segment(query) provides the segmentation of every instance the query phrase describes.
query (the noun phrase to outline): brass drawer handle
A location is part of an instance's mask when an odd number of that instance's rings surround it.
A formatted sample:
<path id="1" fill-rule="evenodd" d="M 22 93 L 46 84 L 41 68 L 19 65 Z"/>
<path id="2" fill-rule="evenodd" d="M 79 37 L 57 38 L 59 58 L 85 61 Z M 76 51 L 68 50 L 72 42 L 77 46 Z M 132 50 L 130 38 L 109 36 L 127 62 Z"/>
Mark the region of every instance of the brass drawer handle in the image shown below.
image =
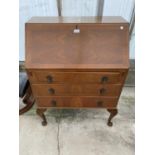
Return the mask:
<path id="1" fill-rule="evenodd" d="M 103 105 L 103 101 L 98 101 L 97 104 L 98 107 L 102 107 Z"/>
<path id="2" fill-rule="evenodd" d="M 106 90 L 107 89 L 102 88 L 100 89 L 100 93 L 101 95 L 105 94 Z"/>
<path id="3" fill-rule="evenodd" d="M 101 78 L 101 82 L 104 83 L 108 81 L 108 77 L 104 76 Z"/>
<path id="4" fill-rule="evenodd" d="M 57 103 L 55 100 L 52 100 L 51 103 L 53 107 L 56 107 Z"/>
<path id="5" fill-rule="evenodd" d="M 52 83 L 53 81 L 53 80 L 52 76 L 49 75 L 47 76 L 46 77 L 48 83 Z"/>
<path id="6" fill-rule="evenodd" d="M 55 94 L 55 90 L 53 88 L 49 88 L 48 91 L 49 94 Z"/>

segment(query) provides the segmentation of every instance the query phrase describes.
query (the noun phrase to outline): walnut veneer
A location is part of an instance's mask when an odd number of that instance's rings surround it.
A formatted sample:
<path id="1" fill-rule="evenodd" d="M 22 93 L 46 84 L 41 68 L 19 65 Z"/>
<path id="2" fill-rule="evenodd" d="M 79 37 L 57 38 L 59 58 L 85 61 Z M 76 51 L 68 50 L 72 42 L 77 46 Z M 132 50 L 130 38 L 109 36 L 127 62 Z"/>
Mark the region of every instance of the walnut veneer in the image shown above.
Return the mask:
<path id="1" fill-rule="evenodd" d="M 129 66 L 129 25 L 123 18 L 119 17 L 76 17 L 72 18 L 66 17 L 34 17 L 25 24 L 26 42 L 26 68 L 32 89 L 33 94 L 36 100 L 37 108 L 37 114 L 41 116 L 43 120 L 42 124 L 45 125 L 47 124 L 46 118 L 43 112 L 48 108 L 105 108 L 110 112 L 110 116 L 108 120 L 108 125 L 112 126 L 111 120 L 117 113 L 117 105 L 128 70 Z"/>

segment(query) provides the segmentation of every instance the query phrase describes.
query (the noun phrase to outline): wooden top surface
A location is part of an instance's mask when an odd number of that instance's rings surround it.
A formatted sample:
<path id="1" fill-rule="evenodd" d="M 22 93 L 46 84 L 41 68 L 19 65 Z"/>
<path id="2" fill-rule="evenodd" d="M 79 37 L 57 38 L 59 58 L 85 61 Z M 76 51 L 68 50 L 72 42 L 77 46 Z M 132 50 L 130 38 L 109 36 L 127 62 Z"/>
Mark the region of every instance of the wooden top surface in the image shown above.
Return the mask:
<path id="1" fill-rule="evenodd" d="M 98 18 L 98 22 L 99 23 L 95 22 L 95 18 L 89 18 L 89 21 L 95 24 L 90 24 L 87 19 L 87 23 L 79 21 L 79 24 L 76 24 L 78 18 L 73 19 L 73 22 L 70 18 L 70 24 L 61 24 L 60 22 L 65 21 L 58 18 L 44 17 L 38 18 L 34 17 L 26 25 L 26 68 L 31 69 L 121 69 L 121 68 L 125 69 L 129 67 L 129 36 L 128 25 L 122 18 L 118 17 L 103 17 L 104 21 Z M 75 34 L 73 30 L 77 28 L 81 30 L 79 34 Z M 59 23 L 58 25 L 52 23 L 52 22 Z M 28 24 L 33 22 L 37 24 Z M 50 20 L 47 24 L 46 22 Z"/>
<path id="2" fill-rule="evenodd" d="M 61 23 L 128 23 L 125 19 L 120 16 L 109 16 L 99 17 L 101 16 L 93 17 L 89 16 L 91 17 L 51 17 L 45 16 L 47 17 L 33 17 L 26 23 L 56 23 L 54 24 Z"/>

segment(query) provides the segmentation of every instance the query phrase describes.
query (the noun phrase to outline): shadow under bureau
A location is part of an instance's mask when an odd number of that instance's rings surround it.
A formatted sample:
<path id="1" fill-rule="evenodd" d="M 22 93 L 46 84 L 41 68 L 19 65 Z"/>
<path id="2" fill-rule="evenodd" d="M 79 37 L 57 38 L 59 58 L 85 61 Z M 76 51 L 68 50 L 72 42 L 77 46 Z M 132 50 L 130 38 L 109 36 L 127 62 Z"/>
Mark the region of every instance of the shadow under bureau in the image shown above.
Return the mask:
<path id="1" fill-rule="evenodd" d="M 117 105 L 127 74 L 129 67 L 129 25 L 123 18 L 119 17 L 32 17 L 25 25 L 26 64 L 25 65 L 31 86 L 33 94 L 35 98 L 37 106 L 37 113 L 43 120 L 42 125 L 46 125 L 47 123 L 44 113 L 47 108 L 106 108 L 110 113 L 110 115 L 107 124 L 112 127 L 111 119 L 117 114 Z"/>

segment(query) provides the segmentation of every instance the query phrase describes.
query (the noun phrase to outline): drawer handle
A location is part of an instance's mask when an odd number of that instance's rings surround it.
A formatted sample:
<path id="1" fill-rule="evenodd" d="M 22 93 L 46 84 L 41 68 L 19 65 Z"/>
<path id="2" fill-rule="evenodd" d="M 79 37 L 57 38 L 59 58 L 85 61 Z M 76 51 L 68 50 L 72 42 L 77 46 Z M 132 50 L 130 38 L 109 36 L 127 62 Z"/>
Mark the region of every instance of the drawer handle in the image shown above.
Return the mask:
<path id="1" fill-rule="evenodd" d="M 52 76 L 49 75 L 47 76 L 46 77 L 48 83 L 52 83 L 53 81 L 53 80 Z"/>
<path id="2" fill-rule="evenodd" d="M 101 82 L 104 83 L 108 81 L 108 77 L 104 76 L 101 78 Z"/>
<path id="3" fill-rule="evenodd" d="M 53 107 L 56 107 L 57 103 L 55 100 L 52 100 L 51 103 Z"/>
<path id="4" fill-rule="evenodd" d="M 102 88 L 100 89 L 100 93 L 101 95 L 105 94 L 106 90 L 107 89 Z"/>
<path id="5" fill-rule="evenodd" d="M 98 107 L 102 107 L 103 106 L 103 102 L 102 101 L 98 101 L 97 104 Z"/>
<path id="6" fill-rule="evenodd" d="M 55 94 L 55 90 L 53 88 L 49 88 L 48 91 L 49 94 Z"/>

